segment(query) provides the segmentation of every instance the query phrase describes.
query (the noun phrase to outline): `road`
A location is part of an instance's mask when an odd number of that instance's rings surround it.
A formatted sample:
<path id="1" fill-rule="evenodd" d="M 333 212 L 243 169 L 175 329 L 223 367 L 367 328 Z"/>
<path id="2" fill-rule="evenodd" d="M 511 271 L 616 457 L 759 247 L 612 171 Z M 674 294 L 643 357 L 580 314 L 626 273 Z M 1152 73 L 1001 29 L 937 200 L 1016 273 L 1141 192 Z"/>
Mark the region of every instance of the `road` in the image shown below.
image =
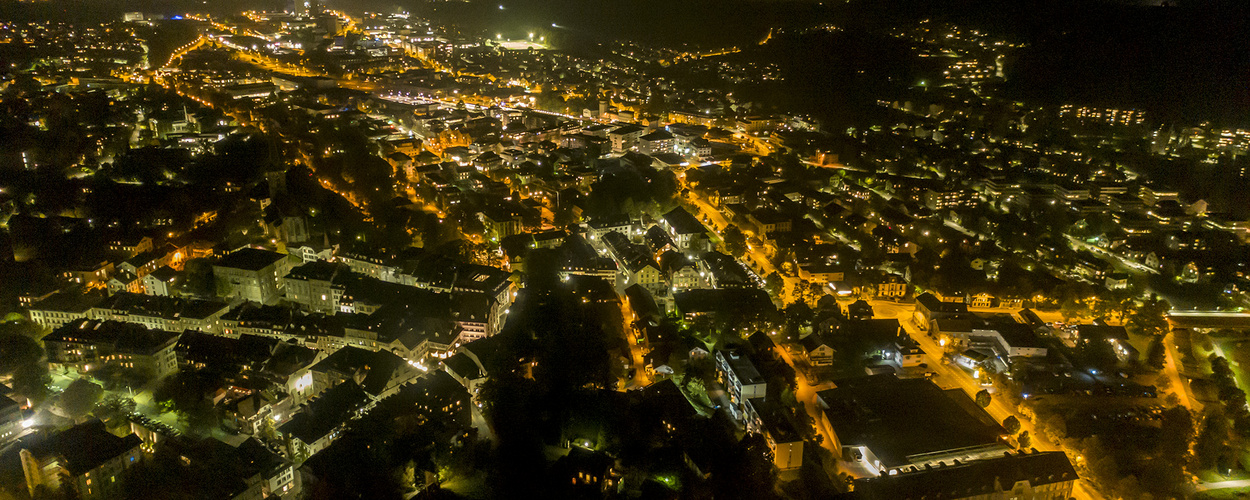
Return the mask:
<path id="1" fill-rule="evenodd" d="M 1120 265 L 1121 267 L 1131 269 L 1138 272 L 1153 274 L 1158 274 L 1158 271 L 1154 269 L 1132 260 L 1126 259 L 1116 254 L 1107 251 L 1100 247 L 1088 244 L 1070 235 L 1065 235 L 1073 246 L 1077 248 L 1083 249 L 1100 256 L 1104 259 Z"/>
<path id="2" fill-rule="evenodd" d="M 1232 488 L 1241 488 L 1250 487 L 1250 479 L 1243 479 L 1209 483 L 1201 483 L 1194 486 L 1195 491 L 1202 491 Z"/>
<path id="3" fill-rule="evenodd" d="M 796 364 L 789 350 L 780 345 L 775 348 L 780 355 L 796 372 L 796 388 L 795 395 L 796 399 L 804 408 L 813 421 L 817 431 L 823 438 L 821 446 L 831 452 L 836 457 L 841 457 L 841 451 L 833 448 L 834 439 L 832 430 L 825 424 L 816 395 L 818 391 L 832 388 L 832 384 L 823 384 L 816 386 L 809 383 Z"/>
<path id="4" fill-rule="evenodd" d="M 775 273 L 782 278 L 785 284 L 780 297 L 781 303 L 788 303 L 790 292 L 800 280 L 796 277 L 786 276 L 779 272 L 772 264 L 765 252 L 765 248 L 759 245 L 755 245 L 748 242 L 748 250 L 747 254 L 751 259 L 745 265 L 762 278 L 771 274 Z M 697 208 L 699 213 L 693 214 L 700 220 L 707 219 L 711 224 L 713 230 L 720 236 L 724 230 L 730 223 L 721 212 L 713 207 L 691 189 L 688 200 Z M 678 178 L 685 188 L 685 180 L 683 175 Z"/>
<path id="5" fill-rule="evenodd" d="M 1171 379 L 1171 391 L 1177 394 L 1181 405 L 1187 407 L 1192 411 L 1196 413 L 1200 413 L 1202 409 L 1202 404 L 1197 402 L 1192 396 L 1190 387 L 1187 381 L 1180 376 L 1180 371 L 1179 354 L 1176 350 L 1175 342 L 1165 336 L 1163 341 L 1166 347 L 1165 354 L 1165 370 Z M 1173 335 L 1168 332 L 1167 336 Z"/>

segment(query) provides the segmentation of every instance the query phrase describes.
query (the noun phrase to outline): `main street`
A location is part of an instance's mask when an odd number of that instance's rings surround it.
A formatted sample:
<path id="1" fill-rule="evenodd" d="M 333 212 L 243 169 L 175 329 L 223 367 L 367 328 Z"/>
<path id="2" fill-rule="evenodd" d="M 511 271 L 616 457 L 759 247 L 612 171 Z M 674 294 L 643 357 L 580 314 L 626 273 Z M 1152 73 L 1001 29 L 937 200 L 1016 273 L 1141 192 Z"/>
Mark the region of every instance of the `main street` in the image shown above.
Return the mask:
<path id="1" fill-rule="evenodd" d="M 763 246 L 747 242 L 747 255 L 750 259 L 745 263 L 750 270 L 762 278 L 771 274 L 775 273 L 783 279 L 784 286 L 779 298 L 785 304 L 790 292 L 800 280 L 798 277 L 784 275 L 777 270 L 768 257 Z M 706 220 L 711 223 L 711 228 L 723 241 L 723 231 L 731 224 L 721 212 L 713 207 L 691 189 L 687 199 L 698 211 L 695 216 L 701 220 Z M 686 187 L 684 175 L 678 177 L 683 187 Z"/>

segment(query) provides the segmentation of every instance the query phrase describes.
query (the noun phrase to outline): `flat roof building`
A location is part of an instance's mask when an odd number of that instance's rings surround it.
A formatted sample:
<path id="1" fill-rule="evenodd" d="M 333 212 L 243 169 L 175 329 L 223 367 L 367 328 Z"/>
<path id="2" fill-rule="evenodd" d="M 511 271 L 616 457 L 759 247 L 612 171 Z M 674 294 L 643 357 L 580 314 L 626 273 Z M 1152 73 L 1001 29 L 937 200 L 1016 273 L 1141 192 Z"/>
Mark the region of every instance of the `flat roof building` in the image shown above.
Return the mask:
<path id="1" fill-rule="evenodd" d="M 943 390 L 928 379 L 899 379 L 892 375 L 876 375 L 836 381 L 837 388 L 817 392 L 824 416 L 834 433 L 835 444 L 851 459 L 883 474 L 925 464 L 950 463 L 956 459 L 963 461 L 999 454 L 1008 448 L 1000 438 L 1006 434 L 1001 426 L 960 389 Z"/>

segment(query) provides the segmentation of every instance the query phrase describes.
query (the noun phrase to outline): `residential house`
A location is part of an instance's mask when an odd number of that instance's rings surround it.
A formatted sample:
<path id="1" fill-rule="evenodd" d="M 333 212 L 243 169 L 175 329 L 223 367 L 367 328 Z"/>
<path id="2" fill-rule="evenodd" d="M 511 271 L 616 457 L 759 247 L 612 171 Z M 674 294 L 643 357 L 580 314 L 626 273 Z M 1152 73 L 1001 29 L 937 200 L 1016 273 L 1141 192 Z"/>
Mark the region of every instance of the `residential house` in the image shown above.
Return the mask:
<path id="1" fill-rule="evenodd" d="M 800 339 L 799 343 L 802 347 L 808 359 L 809 364 L 816 368 L 831 366 L 833 363 L 833 356 L 837 352 L 832 342 L 828 341 L 822 332 L 816 331 Z"/>
<path id="2" fill-rule="evenodd" d="M 674 242 L 681 251 L 690 252 L 700 252 L 707 251 L 711 245 L 707 235 L 709 230 L 693 216 L 682 207 L 678 207 L 663 215 L 660 222 L 663 227 L 668 231 Z"/>
<path id="3" fill-rule="evenodd" d="M 181 275 L 175 270 L 168 266 L 163 266 L 142 278 L 143 293 L 156 296 L 170 296 L 172 288 Z"/>

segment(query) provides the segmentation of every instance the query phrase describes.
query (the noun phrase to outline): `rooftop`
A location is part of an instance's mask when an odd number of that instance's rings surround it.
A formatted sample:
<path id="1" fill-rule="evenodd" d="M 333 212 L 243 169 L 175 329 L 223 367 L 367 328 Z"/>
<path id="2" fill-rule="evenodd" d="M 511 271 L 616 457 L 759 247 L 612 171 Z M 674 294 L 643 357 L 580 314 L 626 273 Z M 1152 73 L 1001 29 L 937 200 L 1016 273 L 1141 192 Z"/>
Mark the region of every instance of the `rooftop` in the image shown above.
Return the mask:
<path id="1" fill-rule="evenodd" d="M 151 330 L 141 325 L 114 321 L 103 321 L 80 319 L 58 328 L 44 338 L 44 342 L 78 343 L 94 345 L 111 345 L 116 351 L 142 355 L 151 355 L 176 339 L 180 334 L 158 330 Z"/>
<path id="2" fill-rule="evenodd" d="M 352 414 L 363 406 L 368 400 L 368 396 L 352 379 L 324 391 L 321 396 L 307 404 L 301 411 L 297 413 L 287 422 L 281 425 L 277 430 L 282 434 L 296 438 L 306 443 L 314 443 L 351 418 Z"/>
<path id="3" fill-rule="evenodd" d="M 62 466 L 73 476 L 81 475 L 98 467 L 110 460 L 124 454 L 140 445 L 140 439 L 133 434 L 123 437 L 115 436 L 107 431 L 103 422 L 96 418 L 83 424 L 78 425 L 51 436 L 31 448 L 32 455 L 45 457 L 53 455 L 60 457 Z"/>
<path id="4" fill-rule="evenodd" d="M 960 389 L 943 390 L 928 379 L 899 379 L 889 374 L 835 381 L 838 387 L 818 392 L 818 396 L 825 407 L 825 413 L 839 441 L 845 446 L 866 446 L 880 459 L 884 467 L 893 468 L 910 464 L 915 456 L 996 444 L 1005 430 Z"/>
<path id="5" fill-rule="evenodd" d="M 225 256 L 214 265 L 217 267 L 240 269 L 254 271 L 258 271 L 276 263 L 285 258 L 286 255 L 270 251 L 251 248 L 244 248 L 235 251 Z"/>
<path id="6" fill-rule="evenodd" d="M 749 358 L 736 349 L 726 349 L 718 352 L 718 356 L 722 356 L 739 381 L 744 385 L 752 385 L 765 383 L 765 379 L 754 365 Z"/>
<path id="7" fill-rule="evenodd" d="M 706 233 L 707 229 L 692 215 L 682 207 L 678 207 L 663 215 L 663 219 L 676 234 L 699 234 Z"/>
<path id="8" fill-rule="evenodd" d="M 1035 450 L 1031 453 L 1005 454 L 1000 458 L 979 460 L 911 471 L 899 474 L 859 480 L 855 482 L 853 498 L 884 500 L 935 498 L 965 498 L 1012 490 L 1016 483 L 1027 480 L 1032 487 L 1077 480 L 1078 475 L 1064 452 L 1039 452 Z"/>

